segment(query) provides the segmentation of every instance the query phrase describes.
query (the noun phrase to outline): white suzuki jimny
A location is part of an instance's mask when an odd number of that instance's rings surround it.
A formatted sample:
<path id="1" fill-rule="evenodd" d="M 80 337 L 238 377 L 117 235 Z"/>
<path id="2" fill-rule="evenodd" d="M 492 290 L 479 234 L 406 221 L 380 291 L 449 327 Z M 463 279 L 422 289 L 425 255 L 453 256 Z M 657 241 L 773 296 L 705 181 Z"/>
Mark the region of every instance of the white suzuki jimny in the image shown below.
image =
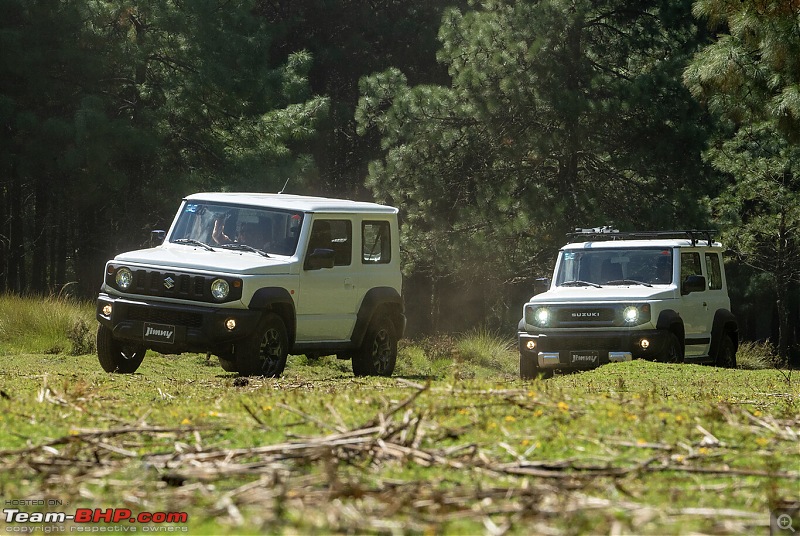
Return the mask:
<path id="1" fill-rule="evenodd" d="M 724 367 L 735 367 L 738 344 L 738 326 L 730 308 L 721 245 L 712 239 L 712 231 L 620 232 L 609 228 L 580 229 L 570 235 L 570 242 L 560 250 L 552 280 L 540 280 L 542 289 L 524 305 L 518 332 L 521 377 L 526 379 L 557 370 L 589 369 L 607 363 L 641 358 L 670 362 L 708 362 Z"/>
<path id="2" fill-rule="evenodd" d="M 406 320 L 402 298 L 397 209 L 373 203 L 279 194 L 235 193 L 201 193 L 185 197 L 168 232 L 154 231 L 160 246 L 121 254 L 106 264 L 104 283 L 97 301 L 97 347 L 100 364 L 108 372 L 132 373 L 139 367 L 148 348 L 164 354 L 203 352 L 216 354 L 223 369 L 243 375 L 281 376 L 289 354 L 330 355 L 351 360 L 355 375 L 391 375 L 395 366 L 398 340 L 404 333 Z"/>

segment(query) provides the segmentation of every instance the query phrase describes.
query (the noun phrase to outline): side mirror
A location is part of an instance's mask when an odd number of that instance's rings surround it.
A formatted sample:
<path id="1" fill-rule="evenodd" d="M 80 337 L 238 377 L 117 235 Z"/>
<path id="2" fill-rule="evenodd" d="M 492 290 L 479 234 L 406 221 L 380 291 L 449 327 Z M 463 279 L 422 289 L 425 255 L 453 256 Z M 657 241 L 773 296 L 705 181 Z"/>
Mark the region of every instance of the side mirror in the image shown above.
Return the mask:
<path id="1" fill-rule="evenodd" d="M 533 288 L 534 292 L 534 296 L 546 292 L 551 287 L 551 282 L 549 278 L 537 278 L 534 282 Z"/>
<path id="2" fill-rule="evenodd" d="M 152 230 L 150 236 L 151 245 L 154 246 L 160 245 L 164 242 L 166 235 L 166 230 Z"/>
<path id="3" fill-rule="evenodd" d="M 698 292 L 706 290 L 706 281 L 705 277 L 698 275 L 688 275 L 681 285 L 681 292 L 684 296 L 693 292 Z"/>
<path id="4" fill-rule="evenodd" d="M 304 265 L 304 270 L 316 270 L 326 268 L 333 268 L 335 260 L 335 253 L 333 249 L 317 248 L 307 255 Z"/>

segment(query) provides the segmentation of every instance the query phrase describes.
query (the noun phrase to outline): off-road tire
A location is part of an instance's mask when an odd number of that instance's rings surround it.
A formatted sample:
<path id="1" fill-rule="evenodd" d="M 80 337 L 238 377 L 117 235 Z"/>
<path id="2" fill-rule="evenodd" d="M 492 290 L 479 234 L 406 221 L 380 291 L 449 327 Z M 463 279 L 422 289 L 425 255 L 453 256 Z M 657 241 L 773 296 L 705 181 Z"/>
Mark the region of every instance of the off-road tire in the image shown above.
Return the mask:
<path id="1" fill-rule="evenodd" d="M 665 345 L 663 350 L 657 358 L 657 361 L 668 363 L 684 363 L 684 353 L 677 335 L 672 332 L 668 332 L 666 336 Z"/>
<path id="2" fill-rule="evenodd" d="M 541 369 L 536 362 L 535 358 L 527 357 L 520 353 L 520 378 L 524 380 L 530 380 L 538 378 L 549 378 L 553 376 L 553 370 Z"/>
<path id="3" fill-rule="evenodd" d="M 367 330 L 361 348 L 352 356 L 352 368 L 355 376 L 391 376 L 395 368 L 397 355 L 397 337 L 395 328 L 389 317 L 384 314 L 377 314 L 371 322 Z"/>
<path id="4" fill-rule="evenodd" d="M 220 365 L 223 370 L 227 372 L 238 372 L 235 356 L 228 354 L 225 356 L 217 356 Z"/>
<path id="5" fill-rule="evenodd" d="M 736 346 L 734 341 L 730 332 L 725 332 L 722 337 L 719 350 L 715 358 L 715 366 L 725 368 L 736 368 L 737 364 L 736 357 Z"/>
<path id="6" fill-rule="evenodd" d="M 98 359 L 103 369 L 107 372 L 129 374 L 135 372 L 141 364 L 146 354 L 146 348 L 142 346 L 121 341 L 114 338 L 111 329 L 101 323 L 98 328 L 96 340 Z"/>
<path id="7" fill-rule="evenodd" d="M 288 355 L 288 337 L 286 328 L 282 319 L 276 313 L 266 313 L 260 322 L 254 334 L 235 344 L 234 351 L 236 370 L 242 376 L 251 376 L 280 377 L 284 370 Z"/>

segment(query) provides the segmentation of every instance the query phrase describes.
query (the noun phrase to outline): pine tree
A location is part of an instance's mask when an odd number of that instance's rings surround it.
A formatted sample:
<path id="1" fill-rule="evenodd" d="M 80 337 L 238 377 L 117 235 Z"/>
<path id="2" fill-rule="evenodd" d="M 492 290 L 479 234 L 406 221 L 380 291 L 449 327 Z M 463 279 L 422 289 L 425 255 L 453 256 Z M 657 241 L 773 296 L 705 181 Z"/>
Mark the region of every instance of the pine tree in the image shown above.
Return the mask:
<path id="1" fill-rule="evenodd" d="M 697 54 L 683 76 L 687 86 L 719 118 L 719 129 L 705 155 L 708 161 L 728 178 L 725 191 L 712 202 L 716 217 L 726 226 L 725 240 L 746 264 L 769 275 L 775 290 L 779 324 L 778 349 L 786 357 L 791 344 L 791 329 L 789 323 L 789 298 L 792 287 L 800 280 L 800 26 L 800 4 L 783 0 L 701 0 L 694 5 L 694 12 L 718 32 L 716 39 Z"/>
<path id="2" fill-rule="evenodd" d="M 400 70 L 389 70 L 364 80 L 357 117 L 362 133 L 374 128 L 381 134 L 385 157 L 371 164 L 368 182 L 378 197 L 402 205 L 405 213 L 405 247 L 411 258 L 410 272 L 423 273 L 435 281 L 466 280 L 489 295 L 501 291 L 503 283 L 546 274 L 552 263 L 552 251 L 563 242 L 563 233 L 577 226 L 612 224 L 623 227 L 658 228 L 692 224 L 700 218 L 697 200 L 705 178 L 698 149 L 705 135 L 699 108 L 680 82 L 680 74 L 698 39 L 688 2 L 650 0 L 633 4 L 620 0 L 549 0 L 537 1 L 491 0 L 473 4 L 472 11 L 448 11 L 440 29 L 439 60 L 450 70 L 451 86 L 409 85 Z"/>

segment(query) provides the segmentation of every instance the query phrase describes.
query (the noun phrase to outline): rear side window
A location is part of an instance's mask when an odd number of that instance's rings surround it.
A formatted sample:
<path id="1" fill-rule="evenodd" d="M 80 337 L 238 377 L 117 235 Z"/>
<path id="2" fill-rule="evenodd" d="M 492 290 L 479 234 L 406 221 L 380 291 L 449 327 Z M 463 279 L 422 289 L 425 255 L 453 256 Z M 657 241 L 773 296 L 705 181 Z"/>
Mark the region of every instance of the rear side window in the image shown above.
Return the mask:
<path id="1" fill-rule="evenodd" d="M 700 255 L 698 252 L 681 252 L 681 281 L 684 281 L 689 275 L 696 275 L 703 276 Z"/>
<path id="2" fill-rule="evenodd" d="M 311 253 L 316 249 L 330 249 L 334 251 L 335 266 L 345 266 L 351 264 L 352 244 L 352 226 L 350 220 L 328 220 L 323 219 L 314 221 L 309 241 L 308 252 Z"/>
<path id="3" fill-rule="evenodd" d="M 362 225 L 362 264 L 388 264 L 391 260 L 391 239 L 389 222 L 381 221 L 364 221 Z"/>
<path id="4" fill-rule="evenodd" d="M 717 290 L 722 289 L 722 276 L 719 255 L 714 253 L 705 253 L 706 266 L 706 270 L 709 278 L 708 287 L 711 290 Z"/>

